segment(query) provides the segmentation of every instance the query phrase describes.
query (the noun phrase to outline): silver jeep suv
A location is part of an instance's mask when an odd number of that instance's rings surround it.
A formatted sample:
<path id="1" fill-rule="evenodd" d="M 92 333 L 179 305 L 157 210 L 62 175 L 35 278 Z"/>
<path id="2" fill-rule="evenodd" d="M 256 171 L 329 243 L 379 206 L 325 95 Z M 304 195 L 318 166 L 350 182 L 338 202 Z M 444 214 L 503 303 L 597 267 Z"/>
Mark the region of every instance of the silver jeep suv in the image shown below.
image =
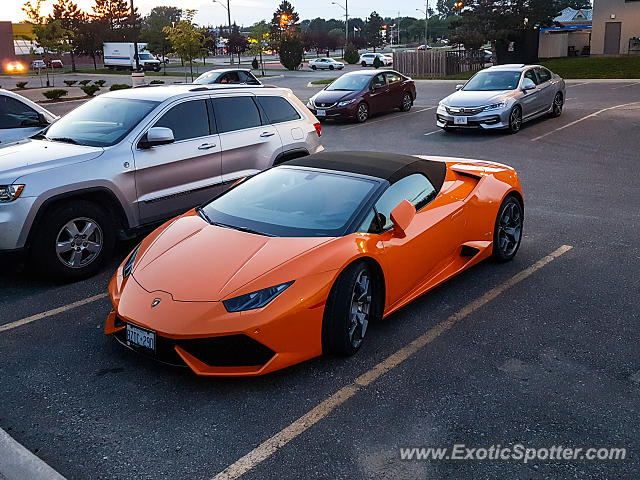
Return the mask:
<path id="1" fill-rule="evenodd" d="M 77 108 L 34 137 L 0 149 L 0 251 L 26 251 L 32 264 L 49 276 L 64 281 L 82 278 L 94 273 L 111 253 L 117 238 L 126 238 L 136 231 L 177 215 L 219 194 L 238 179 L 256 173 L 286 160 L 322 151 L 320 123 L 289 89 L 266 87 L 176 85 L 128 89 L 104 94 Z"/>

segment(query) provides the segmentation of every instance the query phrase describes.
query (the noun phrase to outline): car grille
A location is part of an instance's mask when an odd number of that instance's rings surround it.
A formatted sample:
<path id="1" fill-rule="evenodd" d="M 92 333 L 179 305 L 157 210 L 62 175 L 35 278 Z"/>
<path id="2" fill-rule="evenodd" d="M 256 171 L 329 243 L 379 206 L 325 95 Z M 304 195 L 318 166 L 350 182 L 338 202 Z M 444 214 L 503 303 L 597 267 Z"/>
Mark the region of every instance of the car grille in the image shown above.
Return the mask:
<path id="1" fill-rule="evenodd" d="M 471 115 L 475 115 L 483 111 L 483 107 L 452 107 L 446 106 L 446 111 L 450 114 L 463 115 L 467 116 Z"/>
<path id="2" fill-rule="evenodd" d="M 317 107 L 326 108 L 330 108 L 336 105 L 336 103 L 329 103 L 321 102 L 317 102 L 315 103 Z"/>
<path id="3" fill-rule="evenodd" d="M 119 342 L 135 351 L 155 359 L 161 362 L 179 366 L 187 366 L 175 350 L 176 345 L 180 347 L 199 360 L 211 367 L 260 366 L 265 365 L 276 353 L 256 340 L 242 334 L 194 339 L 176 340 L 156 335 L 156 349 L 155 354 L 149 350 L 126 344 L 126 329 L 122 329 L 114 334 Z M 116 319 L 116 325 L 123 325 L 122 320 Z"/>

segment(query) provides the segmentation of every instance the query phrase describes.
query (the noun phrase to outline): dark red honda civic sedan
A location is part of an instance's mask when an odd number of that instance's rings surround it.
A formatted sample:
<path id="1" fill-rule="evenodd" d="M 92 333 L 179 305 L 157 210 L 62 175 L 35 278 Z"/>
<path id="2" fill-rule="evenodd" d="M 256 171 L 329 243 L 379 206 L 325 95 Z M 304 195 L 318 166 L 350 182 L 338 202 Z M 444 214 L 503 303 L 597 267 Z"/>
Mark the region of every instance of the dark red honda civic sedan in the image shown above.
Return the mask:
<path id="1" fill-rule="evenodd" d="M 363 70 L 348 73 L 340 77 L 309 99 L 307 106 L 319 120 L 332 119 L 350 119 L 360 122 L 365 122 L 370 116 L 378 113 L 387 112 L 397 108 L 405 112 L 410 110 L 416 97 L 416 88 L 412 79 L 392 70 L 379 70 L 375 71 Z"/>

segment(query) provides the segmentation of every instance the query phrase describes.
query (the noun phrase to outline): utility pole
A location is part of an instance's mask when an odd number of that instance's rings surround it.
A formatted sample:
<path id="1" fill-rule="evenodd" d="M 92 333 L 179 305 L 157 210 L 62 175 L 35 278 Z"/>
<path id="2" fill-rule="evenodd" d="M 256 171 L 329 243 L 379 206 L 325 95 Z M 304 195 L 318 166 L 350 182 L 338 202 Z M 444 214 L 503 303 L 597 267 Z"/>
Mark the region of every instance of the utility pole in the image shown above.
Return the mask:
<path id="1" fill-rule="evenodd" d="M 419 9 L 417 8 L 416 10 L 421 12 L 425 14 L 425 51 L 427 50 L 428 46 L 428 0 L 427 0 L 425 10 Z"/>
<path id="2" fill-rule="evenodd" d="M 348 25 L 348 0 L 345 0 L 345 4 L 344 6 L 339 3 L 332 1 L 331 3 L 338 6 L 344 10 L 345 10 L 345 48 L 347 44 L 348 45 L 349 32 Z"/>
<path id="3" fill-rule="evenodd" d="M 229 28 L 228 33 L 230 37 L 232 30 L 231 16 L 230 9 L 230 0 L 227 0 L 227 4 L 225 7 L 224 2 L 223 4 L 221 0 L 213 0 L 214 3 L 217 3 L 227 10 L 228 14 L 228 24 Z M 227 44 L 228 52 L 230 56 L 230 64 L 234 63 L 233 62 L 233 54 L 230 50 L 228 41 Z"/>
<path id="4" fill-rule="evenodd" d="M 130 0 L 131 18 L 131 23 L 133 40 L 134 48 L 134 55 L 136 67 L 136 71 L 140 70 L 139 54 L 138 49 L 136 30 L 135 19 L 135 14 L 133 0 Z"/>

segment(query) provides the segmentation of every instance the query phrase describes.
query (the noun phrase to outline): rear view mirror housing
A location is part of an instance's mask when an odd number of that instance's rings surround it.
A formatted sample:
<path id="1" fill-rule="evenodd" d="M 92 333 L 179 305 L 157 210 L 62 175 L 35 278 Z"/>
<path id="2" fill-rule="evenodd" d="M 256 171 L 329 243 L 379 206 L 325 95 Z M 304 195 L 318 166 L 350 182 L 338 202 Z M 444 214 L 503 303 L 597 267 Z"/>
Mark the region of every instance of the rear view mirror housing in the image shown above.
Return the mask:
<path id="1" fill-rule="evenodd" d="M 50 125 L 50 123 L 47 119 L 46 116 L 42 113 L 38 113 L 38 122 L 39 126 L 45 127 L 49 125 Z"/>
<path id="2" fill-rule="evenodd" d="M 524 80 L 523 78 L 522 89 L 522 90 L 526 92 L 526 91 L 535 89 L 536 87 L 535 83 L 529 78 L 525 78 Z"/>
<path id="3" fill-rule="evenodd" d="M 404 237 L 406 235 L 406 231 L 416 214 L 415 206 L 405 199 L 401 202 L 391 211 L 390 216 L 391 220 L 393 223 L 395 234 L 400 237 Z"/>
<path id="4" fill-rule="evenodd" d="M 457 91 L 461 90 L 464 86 L 464 84 L 457 84 L 455 88 L 456 92 Z"/>
<path id="5" fill-rule="evenodd" d="M 138 144 L 139 148 L 148 149 L 156 146 L 169 144 L 175 141 L 173 132 L 170 128 L 164 127 L 151 127 L 148 131 L 142 138 Z"/>

